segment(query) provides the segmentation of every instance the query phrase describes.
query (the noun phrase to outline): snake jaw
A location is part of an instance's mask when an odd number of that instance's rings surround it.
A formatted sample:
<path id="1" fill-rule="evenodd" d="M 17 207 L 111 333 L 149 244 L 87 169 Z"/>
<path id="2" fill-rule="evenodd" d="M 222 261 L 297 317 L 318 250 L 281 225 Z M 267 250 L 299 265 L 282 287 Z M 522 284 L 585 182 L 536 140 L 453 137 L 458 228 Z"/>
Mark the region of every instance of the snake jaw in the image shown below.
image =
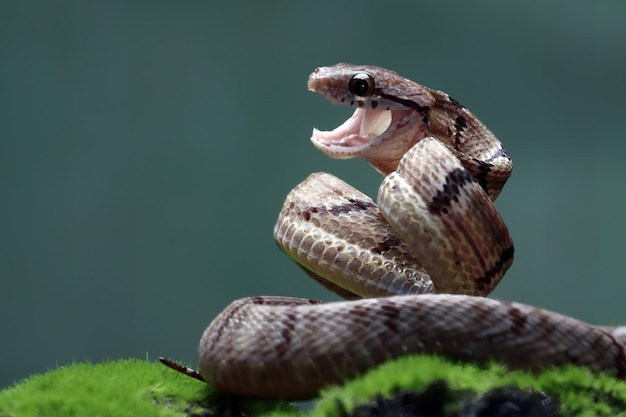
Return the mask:
<path id="1" fill-rule="evenodd" d="M 330 131 L 322 131 L 314 128 L 311 140 L 315 147 L 323 152 L 332 158 L 339 159 L 346 159 L 361 156 L 365 149 L 388 129 L 392 121 L 392 110 L 379 111 L 370 109 L 358 108 L 349 119 L 336 128 Z"/>
<path id="2" fill-rule="evenodd" d="M 426 136 L 427 128 L 426 124 L 419 121 L 422 115 L 411 110 L 376 110 L 362 107 L 356 109 L 353 115 L 338 127 L 330 131 L 313 130 L 311 141 L 316 148 L 328 156 L 335 159 L 346 159 L 362 157 L 381 173 L 386 174 L 395 170 L 400 159 L 405 152 L 417 142 Z"/>

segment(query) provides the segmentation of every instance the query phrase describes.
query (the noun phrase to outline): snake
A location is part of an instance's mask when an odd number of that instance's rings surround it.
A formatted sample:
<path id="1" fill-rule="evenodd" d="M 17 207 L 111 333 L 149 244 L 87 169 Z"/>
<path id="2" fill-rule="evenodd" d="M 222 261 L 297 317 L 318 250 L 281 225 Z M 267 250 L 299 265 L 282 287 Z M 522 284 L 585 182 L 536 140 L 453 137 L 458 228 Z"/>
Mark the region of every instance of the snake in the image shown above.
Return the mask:
<path id="1" fill-rule="evenodd" d="M 565 315 L 524 304 L 487 298 L 513 262 L 514 248 L 508 229 L 493 203 L 512 172 L 511 158 L 497 137 L 463 105 L 444 92 L 430 89 L 379 66 L 343 64 L 317 68 L 309 77 L 308 88 L 333 102 L 355 107 L 354 114 L 333 131 L 312 130 L 312 145 L 334 159 L 363 158 L 384 177 L 376 201 L 329 173 L 313 173 L 287 195 L 273 232 L 279 247 L 319 283 L 347 300 L 327 303 L 301 298 L 270 296 L 247 297 L 232 302 L 204 331 L 199 346 L 199 371 L 177 369 L 209 383 L 225 393 L 260 398 L 304 399 L 314 397 L 326 386 L 345 382 L 388 360 L 402 356 L 425 353 L 478 364 L 496 361 L 512 368 L 534 372 L 570 364 L 626 380 L 626 327 L 607 327 L 591 325 Z"/>

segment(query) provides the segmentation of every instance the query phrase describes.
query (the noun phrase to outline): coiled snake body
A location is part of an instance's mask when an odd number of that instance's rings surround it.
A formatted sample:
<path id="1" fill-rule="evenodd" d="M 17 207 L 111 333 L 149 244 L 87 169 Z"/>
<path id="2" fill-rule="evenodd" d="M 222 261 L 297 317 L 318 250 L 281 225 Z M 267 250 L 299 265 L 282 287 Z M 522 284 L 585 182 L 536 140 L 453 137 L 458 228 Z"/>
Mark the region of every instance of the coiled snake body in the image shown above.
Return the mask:
<path id="1" fill-rule="evenodd" d="M 380 67 L 341 64 L 317 69 L 309 78 L 309 89 L 325 95 L 329 100 L 357 107 L 353 117 L 331 132 L 313 131 L 312 143 L 333 158 L 363 157 L 385 177 L 379 191 L 378 204 L 329 173 L 313 174 L 288 194 L 274 231 L 278 245 L 320 283 L 351 301 L 328 303 L 288 297 L 252 297 L 234 301 L 206 329 L 199 345 L 199 371 L 203 378 L 225 392 L 258 397 L 306 398 L 315 395 L 322 386 L 346 380 L 388 359 L 407 354 L 425 352 L 475 362 L 500 361 L 512 367 L 535 370 L 572 363 L 626 379 L 626 328 L 602 328 L 532 306 L 484 298 L 496 285 L 514 259 L 510 234 L 492 203 L 511 173 L 511 160 L 499 141 L 473 114 L 443 92 L 431 90 Z"/>

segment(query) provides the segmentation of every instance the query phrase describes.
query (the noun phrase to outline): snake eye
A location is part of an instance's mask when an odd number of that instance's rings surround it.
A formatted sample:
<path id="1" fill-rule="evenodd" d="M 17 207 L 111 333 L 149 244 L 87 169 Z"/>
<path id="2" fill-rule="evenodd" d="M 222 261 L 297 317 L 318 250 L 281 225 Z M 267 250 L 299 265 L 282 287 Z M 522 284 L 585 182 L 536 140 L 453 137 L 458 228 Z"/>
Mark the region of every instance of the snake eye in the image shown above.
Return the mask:
<path id="1" fill-rule="evenodd" d="M 373 94 L 375 86 L 374 80 L 369 74 L 365 73 L 359 73 L 354 75 L 349 82 L 349 89 L 350 93 L 357 97 L 369 98 Z"/>

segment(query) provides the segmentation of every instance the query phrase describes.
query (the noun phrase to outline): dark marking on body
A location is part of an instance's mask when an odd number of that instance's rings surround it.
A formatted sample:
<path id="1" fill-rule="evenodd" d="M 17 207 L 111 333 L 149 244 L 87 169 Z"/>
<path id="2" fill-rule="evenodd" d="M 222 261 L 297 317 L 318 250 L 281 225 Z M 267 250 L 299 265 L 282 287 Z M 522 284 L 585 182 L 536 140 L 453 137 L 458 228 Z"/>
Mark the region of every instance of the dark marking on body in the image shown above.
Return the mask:
<path id="1" fill-rule="evenodd" d="M 400 321 L 400 308 L 392 302 L 384 299 L 381 305 L 381 310 L 385 317 L 384 323 L 387 329 L 396 334 L 398 333 L 398 324 Z"/>
<path id="2" fill-rule="evenodd" d="M 465 128 L 467 127 L 467 123 L 465 118 L 461 116 L 457 116 L 455 119 L 454 125 L 455 131 L 454 135 L 455 141 L 455 148 L 458 150 L 461 145 L 461 140 L 462 134 Z M 448 126 L 448 130 L 450 133 L 450 129 Z"/>
<path id="3" fill-rule="evenodd" d="M 376 206 L 371 202 L 352 198 L 348 198 L 346 203 L 340 204 L 335 204 L 329 207 L 324 205 L 307 207 L 306 210 L 299 212 L 298 215 L 305 221 L 309 221 L 313 214 L 329 214 L 334 216 L 338 216 L 342 214 L 346 214 L 355 211 L 360 211 L 367 210 Z"/>
<path id="4" fill-rule="evenodd" d="M 465 109 L 465 107 L 459 102 L 449 95 L 448 94 L 448 99 L 449 99 L 451 104 L 456 107 L 463 109 Z"/>
<path id="5" fill-rule="evenodd" d="M 624 349 L 624 344 L 609 332 L 595 328 L 587 333 L 594 339 L 589 348 L 592 353 L 593 357 L 605 357 L 610 355 L 614 364 L 610 373 L 620 379 L 626 379 L 626 349 Z M 613 348 L 609 349 L 607 345 L 607 337 L 608 337 Z M 580 363 L 584 366 L 589 366 L 584 363 Z"/>
<path id="6" fill-rule="evenodd" d="M 244 301 L 237 304 L 231 307 L 226 309 L 222 314 L 222 319 L 223 323 L 231 323 L 233 317 L 237 315 L 241 309 L 245 307 L 248 303 Z M 249 301 L 256 305 L 261 305 L 265 304 L 263 297 L 259 296 L 253 296 L 249 298 Z M 222 326 L 218 326 L 216 332 L 216 336 L 219 340 L 221 338 L 224 331 L 228 326 L 224 325 Z"/>
<path id="7" fill-rule="evenodd" d="M 249 298 L 251 300 L 253 304 L 261 305 L 265 304 L 263 297 L 259 296 L 253 296 Z"/>
<path id="8" fill-rule="evenodd" d="M 516 307 L 511 304 L 509 304 L 508 314 L 510 318 L 512 325 L 511 329 L 512 333 L 516 336 L 520 336 L 525 329 L 527 322 L 527 317 L 520 309 Z"/>
<path id="9" fill-rule="evenodd" d="M 490 157 L 483 162 L 490 163 L 496 159 L 501 157 L 505 158 L 509 161 L 511 159 L 504 147 L 500 146 L 500 148 Z"/>
<path id="10" fill-rule="evenodd" d="M 306 211 L 309 215 L 314 213 L 318 213 L 322 214 L 327 213 L 334 216 L 338 216 L 342 214 L 346 214 L 355 211 L 363 211 L 375 207 L 373 203 L 366 201 L 358 199 L 354 199 L 350 198 L 345 203 L 339 204 L 334 204 L 329 207 L 322 205 L 318 206 L 314 206 L 308 207 Z"/>
<path id="11" fill-rule="evenodd" d="M 370 314 L 369 308 L 365 306 L 363 306 L 359 304 L 353 304 L 347 311 L 347 315 L 352 316 L 356 318 L 357 322 L 361 321 L 362 317 L 366 316 Z"/>
<path id="12" fill-rule="evenodd" d="M 381 90 L 374 91 L 381 97 L 390 101 L 395 102 L 401 104 L 406 107 L 413 109 L 421 113 L 428 113 L 430 109 L 428 106 L 423 106 L 413 101 L 406 99 L 404 99 L 394 96 L 383 93 Z"/>
<path id="13" fill-rule="evenodd" d="M 374 206 L 372 203 L 358 199 L 348 198 L 348 201 L 352 204 L 355 209 L 362 210 L 366 210 L 373 207 Z"/>
<path id="14" fill-rule="evenodd" d="M 380 254 L 383 252 L 391 249 L 398 246 L 402 243 L 400 239 L 397 237 L 386 237 L 382 242 L 378 242 L 375 247 L 371 249 L 373 253 Z"/>
<path id="15" fill-rule="evenodd" d="M 376 109 L 378 105 L 378 102 L 376 100 L 372 100 L 370 103 L 372 109 Z"/>
<path id="16" fill-rule="evenodd" d="M 275 348 L 279 355 L 282 355 L 289 350 L 291 342 L 292 341 L 295 328 L 295 324 L 297 323 L 297 318 L 295 314 L 291 311 L 286 311 L 285 314 L 287 320 L 282 321 L 283 327 L 281 334 L 282 340 L 277 344 Z"/>
<path id="17" fill-rule="evenodd" d="M 475 178 L 481 187 L 487 193 L 489 188 L 488 178 L 489 174 L 493 169 L 494 165 L 488 162 L 482 161 L 478 159 L 474 158 L 473 160 L 475 167 Z"/>
<path id="18" fill-rule="evenodd" d="M 488 288 L 491 288 L 492 284 L 494 278 L 502 273 L 503 268 L 511 263 L 514 255 L 514 246 L 512 245 L 501 252 L 500 257 L 494 266 L 494 267 L 485 272 L 485 274 L 475 280 L 477 290 L 483 291 Z"/>
<path id="19" fill-rule="evenodd" d="M 457 202 L 460 191 L 465 185 L 474 181 L 474 179 L 468 171 L 462 168 L 456 168 L 446 175 L 444 187 L 434 196 L 428 207 L 430 212 L 436 215 L 447 214 L 450 207 L 453 202 Z"/>
<path id="20" fill-rule="evenodd" d="M 467 127 L 467 123 L 464 117 L 460 116 L 457 116 L 455 119 L 454 126 L 458 133 L 461 133 Z"/>

